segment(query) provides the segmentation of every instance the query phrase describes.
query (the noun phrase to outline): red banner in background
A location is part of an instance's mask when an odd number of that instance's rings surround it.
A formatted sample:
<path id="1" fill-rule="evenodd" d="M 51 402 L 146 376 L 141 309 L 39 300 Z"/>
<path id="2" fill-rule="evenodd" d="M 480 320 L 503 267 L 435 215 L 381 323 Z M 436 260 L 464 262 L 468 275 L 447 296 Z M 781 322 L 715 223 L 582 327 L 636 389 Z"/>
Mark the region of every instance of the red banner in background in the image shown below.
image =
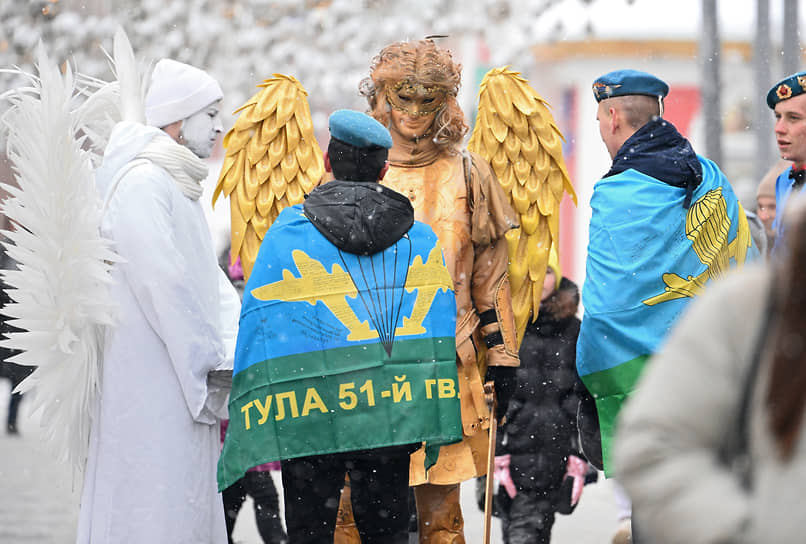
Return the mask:
<path id="1" fill-rule="evenodd" d="M 678 130 L 681 134 L 687 138 L 691 137 L 690 131 L 693 120 L 699 113 L 701 106 L 701 94 L 698 87 L 690 85 L 680 85 L 670 84 L 671 90 L 669 94 L 664 101 L 664 113 L 663 117 L 672 123 Z"/>
<path id="2" fill-rule="evenodd" d="M 558 120 L 565 139 L 563 146 L 563 154 L 570 179 L 575 188 L 578 187 L 576 168 L 576 151 L 575 132 L 578 120 L 578 110 L 577 106 L 578 94 L 576 88 L 572 86 L 563 93 L 563 106 L 561 110 L 563 118 Z M 570 197 L 566 194 L 561 202 L 560 209 L 560 245 L 559 250 L 560 266 L 564 275 L 576 282 L 579 280 L 574 260 L 576 208 Z M 580 201 L 577 205 L 584 205 Z"/>

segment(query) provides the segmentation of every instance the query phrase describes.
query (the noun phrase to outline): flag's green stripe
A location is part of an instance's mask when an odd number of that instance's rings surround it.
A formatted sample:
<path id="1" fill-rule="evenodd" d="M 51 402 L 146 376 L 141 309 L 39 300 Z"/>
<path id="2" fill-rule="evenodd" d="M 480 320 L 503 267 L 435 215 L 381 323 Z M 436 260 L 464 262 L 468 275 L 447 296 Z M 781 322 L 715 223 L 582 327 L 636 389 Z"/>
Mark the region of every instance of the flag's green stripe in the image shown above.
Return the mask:
<path id="1" fill-rule="evenodd" d="M 615 437 L 615 425 L 618 414 L 623 404 L 627 399 L 626 395 L 616 395 L 597 399 L 596 403 L 600 424 L 603 468 L 606 476 L 612 476 L 612 469 L 611 458 L 613 445 L 613 441 Z"/>
<path id="2" fill-rule="evenodd" d="M 222 490 L 236 480 L 250 467 L 271 460 L 420 442 L 446 443 L 461 439 L 461 422 L 453 337 L 445 339 L 432 339 L 395 342 L 393 356 L 403 360 L 381 363 L 379 358 L 362 356 L 363 347 L 334 350 L 341 356 L 351 358 L 353 370 L 327 374 L 311 371 L 312 357 L 291 356 L 255 364 L 235 376 L 230 404 L 230 423 L 219 466 L 219 486 Z M 268 377 L 273 375 L 279 364 L 292 365 L 297 377 L 276 382 Z M 410 396 L 400 394 L 405 383 L 410 390 Z"/>
<path id="3" fill-rule="evenodd" d="M 607 476 L 612 476 L 611 457 L 617 417 L 622 406 L 633 390 L 644 368 L 649 355 L 644 355 L 608 369 L 580 377 L 595 399 L 600 425 L 604 471 Z"/>
<path id="4" fill-rule="evenodd" d="M 627 393 L 631 392 L 643 369 L 645 363 L 649 356 L 643 355 L 618 365 L 605 370 L 595 372 L 581 377 L 587 388 L 595 397 L 602 397 Z"/>

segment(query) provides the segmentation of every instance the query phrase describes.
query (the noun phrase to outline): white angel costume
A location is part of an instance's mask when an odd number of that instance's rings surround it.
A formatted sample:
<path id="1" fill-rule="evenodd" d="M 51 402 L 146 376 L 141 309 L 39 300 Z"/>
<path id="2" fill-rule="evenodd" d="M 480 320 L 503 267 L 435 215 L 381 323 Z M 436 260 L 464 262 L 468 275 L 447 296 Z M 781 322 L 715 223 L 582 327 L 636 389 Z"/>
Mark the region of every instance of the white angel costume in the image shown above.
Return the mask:
<path id="1" fill-rule="evenodd" d="M 123 261 L 114 265 L 112 294 L 119 308 L 118 323 L 107 335 L 103 356 L 98 412 L 92 426 L 78 528 L 77 544 L 164 543 L 220 544 L 227 541 L 222 501 L 216 487 L 216 465 L 220 452 L 219 417 L 226 417 L 227 390 L 218 390 L 208 382 L 208 372 L 231 368 L 240 307 L 238 295 L 218 266 L 202 207 L 190 189 L 207 173 L 203 162 L 157 128 L 122 121 L 114 129 L 96 177 L 99 194 L 106 202 L 101 231 Z"/>

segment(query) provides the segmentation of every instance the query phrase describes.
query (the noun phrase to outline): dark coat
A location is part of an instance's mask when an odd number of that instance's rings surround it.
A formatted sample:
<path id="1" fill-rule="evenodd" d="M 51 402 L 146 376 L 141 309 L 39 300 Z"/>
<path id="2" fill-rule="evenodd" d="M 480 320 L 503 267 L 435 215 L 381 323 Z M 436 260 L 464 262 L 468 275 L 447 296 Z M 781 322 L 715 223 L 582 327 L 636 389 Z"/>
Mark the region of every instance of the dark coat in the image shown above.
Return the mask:
<path id="1" fill-rule="evenodd" d="M 507 422 L 499 434 L 501 438 L 497 454 L 511 454 L 510 473 L 518 489 L 547 489 L 559 487 L 565 474 L 568 454 L 578 454 L 576 416 L 578 400 L 578 379 L 576 369 L 576 345 L 580 322 L 576 315 L 579 302 L 578 286 L 566 278 L 562 278 L 558 291 L 541 304 L 537 321 L 528 324 L 519 353 L 521 364 L 517 371 L 518 386 L 507 411 Z"/>
<path id="2" fill-rule="evenodd" d="M 0 377 L 10 379 L 13 390 L 20 382 L 34 371 L 36 367 L 14 364 L 6 360 L 19 352 L 4 347 L 0 347 Z M 21 329 L 17 328 L 10 324 L 10 318 L 3 313 L 6 305 L 12 302 L 7 286 L 2 278 L 0 278 L 0 337 L 5 339 L 9 333 L 16 332 L 21 332 Z M 7 270 L 16 268 L 16 264 L 8 255 L 4 247 L 0 251 L 0 269 Z"/>

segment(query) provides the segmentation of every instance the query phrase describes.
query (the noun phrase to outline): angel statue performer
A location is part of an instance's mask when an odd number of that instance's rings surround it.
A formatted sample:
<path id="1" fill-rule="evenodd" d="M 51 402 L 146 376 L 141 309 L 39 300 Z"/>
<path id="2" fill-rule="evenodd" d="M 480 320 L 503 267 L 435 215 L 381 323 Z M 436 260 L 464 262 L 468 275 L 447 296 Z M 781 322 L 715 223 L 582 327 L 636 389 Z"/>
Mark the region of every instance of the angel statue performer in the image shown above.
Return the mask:
<path id="1" fill-rule="evenodd" d="M 561 135 L 544 101 L 518 73 L 502 68 L 492 70 L 482 82 L 476 126 L 466 152 L 460 148 L 468 127 L 456 100 L 462 70 L 449 51 L 428 40 L 390 44 L 374 58 L 369 76 L 359 86 L 369 103 L 369 113 L 390 130 L 393 145 L 389 153 L 390 168 L 381 183 L 403 194 L 412 203 L 415 219 L 429 225 L 437 235 L 454 286 L 457 312 L 455 338 L 463 440 L 440 448 L 433 467 L 426 447 L 411 455 L 410 482 L 416 496 L 420 542 L 464 542 L 459 484 L 487 472 L 488 431 L 492 417 L 502 420 L 515 385 L 519 341 L 529 320 L 536 318 L 550 250 L 559 240 L 559 204 L 566 191 L 576 200 L 562 157 Z M 277 75 L 241 108 L 241 115 L 225 139 L 227 152 L 217 191 L 231 197 L 233 256 L 240 255 L 245 271 L 251 271 L 261 239 L 281 208 L 300 202 L 322 176 L 321 155 L 314 141 L 304 90 L 295 79 Z M 349 500 L 345 492 L 335 541 L 348 541 L 358 536 L 344 519 L 349 515 Z M 493 381 L 497 398 L 497 414 L 490 415 L 483 388 L 484 381 Z"/>
<path id="2" fill-rule="evenodd" d="M 218 83 L 203 70 L 165 58 L 154 65 L 146 95 L 130 44 L 121 28 L 114 38 L 116 84 L 92 83 L 98 89 L 91 94 L 87 78 L 61 68 L 39 48 L 38 75 L 29 75 L 32 87 L 11 92 L 12 106 L 4 118 L 9 136 L 9 156 L 15 168 L 17 187 L 7 186 L 12 197 L 3 202 L 3 211 L 13 223 L 6 246 L 19 267 L 5 276 L 13 291 L 7 312 L 20 332 L 11 333 L 2 345 L 21 351 L 14 361 L 39 367 L 20 387 L 32 391 L 46 433 L 56 443 L 56 451 L 72 463 L 81 496 L 76 542 L 80 544 L 123 542 L 221 543 L 226 541 L 222 499 L 216 488 L 215 468 L 219 453 L 219 419 L 225 417 L 240 304 L 237 294 L 219 267 L 199 198 L 208 168 L 201 158 L 208 157 L 221 127 L 217 110 L 222 93 Z M 94 168 L 89 142 L 96 154 L 103 150 L 100 168 Z M 98 129 L 121 117 L 108 134 Z"/>

